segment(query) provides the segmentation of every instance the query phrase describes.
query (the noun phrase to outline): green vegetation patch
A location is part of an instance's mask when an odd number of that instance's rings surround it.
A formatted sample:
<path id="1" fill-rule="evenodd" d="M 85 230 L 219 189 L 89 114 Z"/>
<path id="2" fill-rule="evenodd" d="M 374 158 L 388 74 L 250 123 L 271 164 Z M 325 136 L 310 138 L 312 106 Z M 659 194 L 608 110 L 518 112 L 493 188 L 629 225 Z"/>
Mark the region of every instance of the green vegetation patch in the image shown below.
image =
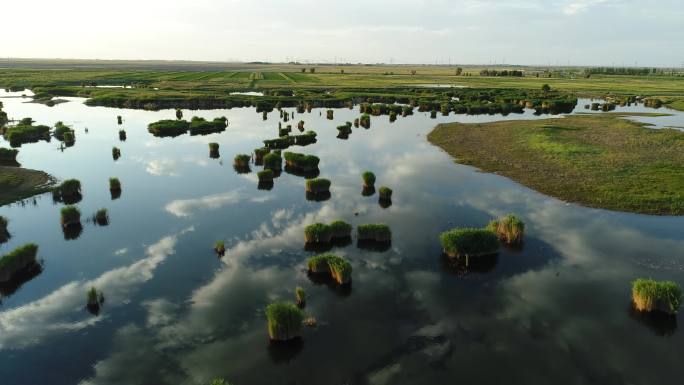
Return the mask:
<path id="1" fill-rule="evenodd" d="M 487 229 L 495 233 L 503 243 L 510 245 L 520 245 L 523 241 L 525 230 L 525 223 L 519 218 L 511 213 L 501 218 L 492 221 L 488 224 Z"/>
<path id="2" fill-rule="evenodd" d="M 147 130 L 155 136 L 162 137 L 175 137 L 187 133 L 190 126 L 190 123 L 184 120 L 161 120 L 156 122 L 150 123 Z"/>
<path id="3" fill-rule="evenodd" d="M 451 258 L 474 256 L 472 257 L 495 254 L 499 248 L 499 239 L 495 233 L 487 229 L 465 228 L 457 228 L 445 232 L 440 235 L 440 241 L 444 251 Z"/>
<path id="4" fill-rule="evenodd" d="M 5 282 L 10 280 L 14 274 L 36 263 L 36 259 L 38 248 L 37 244 L 29 243 L 17 248 L 0 258 L 0 282 Z"/>
<path id="5" fill-rule="evenodd" d="M 323 254 L 312 257 L 308 260 L 307 265 L 310 272 L 316 274 L 330 274 L 333 279 L 339 284 L 347 284 L 351 282 L 352 266 L 346 259 L 333 254 L 327 253 L 328 254 Z"/>
<path id="6" fill-rule="evenodd" d="M 626 120 L 616 114 L 566 116 L 563 120 L 509 121 L 479 124 L 443 124 L 436 127 L 428 136 L 429 141 L 456 157 L 458 162 L 475 166 L 485 171 L 501 174 L 541 192 L 564 200 L 598 208 L 661 215 L 684 215 L 684 140 L 684 132 L 665 129 L 650 129 L 642 124 Z"/>
<path id="7" fill-rule="evenodd" d="M 266 309 L 266 313 L 268 325 L 268 332 L 271 340 L 278 341 L 285 341 L 301 337 L 301 333 L 302 323 L 304 319 L 304 312 L 293 304 L 282 302 L 275 302 L 268 305 Z"/>
<path id="8" fill-rule="evenodd" d="M 637 310 L 642 311 L 653 311 L 657 310 L 672 314 L 676 314 L 682 302 L 683 298 L 681 287 L 677 283 L 670 281 L 657 281 L 650 279 L 637 279 L 632 284 L 632 295 L 634 304 Z"/>
<path id="9" fill-rule="evenodd" d="M 363 224 L 358 226 L 357 227 L 357 236 L 358 240 L 363 241 L 390 242 L 392 234 L 389 226 L 385 224 Z"/>

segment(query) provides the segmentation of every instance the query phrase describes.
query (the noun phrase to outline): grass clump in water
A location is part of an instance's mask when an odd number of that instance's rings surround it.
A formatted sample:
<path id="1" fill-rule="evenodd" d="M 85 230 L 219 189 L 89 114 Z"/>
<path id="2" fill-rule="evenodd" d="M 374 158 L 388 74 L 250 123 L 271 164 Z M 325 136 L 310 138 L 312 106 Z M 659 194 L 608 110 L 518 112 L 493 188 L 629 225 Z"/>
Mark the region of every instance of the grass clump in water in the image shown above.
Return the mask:
<path id="1" fill-rule="evenodd" d="M 61 223 L 63 227 L 76 226 L 80 226 L 81 211 L 75 206 L 70 205 L 64 207 L 60 210 L 61 218 Z"/>
<path id="2" fill-rule="evenodd" d="M 452 258 L 491 255 L 497 253 L 499 248 L 499 240 L 497 235 L 493 232 L 487 229 L 465 228 L 457 228 L 445 232 L 440 235 L 440 241 L 445 254 Z"/>
<path id="3" fill-rule="evenodd" d="M 7 241 L 10 237 L 10 235 L 8 231 L 8 221 L 5 217 L 1 216 L 0 217 L 0 243 L 3 243 Z"/>
<path id="4" fill-rule="evenodd" d="M 302 337 L 301 334 L 302 323 L 304 319 L 304 313 L 295 304 L 280 302 L 274 302 L 267 306 L 266 311 L 268 326 L 268 333 L 271 340 L 276 341 L 286 341 Z"/>
<path id="5" fill-rule="evenodd" d="M 329 226 L 331 230 L 333 238 L 347 238 L 351 237 L 352 226 L 350 224 L 340 220 L 332 222 Z"/>
<path id="6" fill-rule="evenodd" d="M 682 302 L 682 292 L 680 287 L 677 283 L 670 281 L 656 281 L 652 279 L 637 279 L 632 284 L 632 296 L 633 302 L 637 310 L 646 312 L 659 311 L 671 314 L 676 314 Z"/>
<path id="7" fill-rule="evenodd" d="M 282 169 L 282 158 L 280 154 L 278 153 L 272 152 L 264 156 L 264 168 L 267 169 L 274 170 L 278 171 Z"/>
<path id="8" fill-rule="evenodd" d="M 378 191 L 380 200 L 391 200 L 393 191 L 389 188 L 385 186 L 381 186 Z"/>
<path id="9" fill-rule="evenodd" d="M 11 146 L 15 147 L 25 143 L 35 142 L 41 140 L 49 140 L 50 127 L 45 125 L 33 125 L 34 121 L 30 118 L 23 118 L 17 125 L 6 127 L 3 134 L 4 138 L 9 142 Z"/>
<path id="10" fill-rule="evenodd" d="M 121 191 L 121 183 L 119 179 L 115 177 L 110 177 L 109 180 L 109 187 L 110 191 Z"/>
<path id="11" fill-rule="evenodd" d="M 37 244 L 29 243 L 17 248 L 0 258 L 0 282 L 6 282 L 11 280 L 14 275 L 32 267 L 37 263 L 36 259 L 38 248 Z"/>
<path id="12" fill-rule="evenodd" d="M 304 171 L 312 171 L 318 169 L 318 167 L 320 160 L 317 156 L 311 155 L 307 155 L 298 153 L 290 152 L 284 152 L 284 158 L 287 166 Z"/>
<path id="13" fill-rule="evenodd" d="M 221 256 L 223 256 L 225 253 L 225 245 L 224 241 L 216 241 L 214 245 L 214 251 Z"/>
<path id="14" fill-rule="evenodd" d="M 189 130 L 191 135 L 206 135 L 212 133 L 220 132 L 224 131 L 227 126 L 227 117 L 220 117 L 216 118 L 211 121 L 207 121 L 206 119 L 199 117 L 193 117 L 189 124 Z"/>
<path id="15" fill-rule="evenodd" d="M 248 168 L 251 158 L 251 156 L 246 154 L 239 154 L 235 156 L 234 161 L 234 166 L 237 168 Z"/>
<path id="16" fill-rule="evenodd" d="M 253 153 L 254 153 L 255 164 L 258 165 L 262 165 L 264 160 L 265 155 L 266 155 L 272 151 L 268 148 L 263 147 L 265 148 L 259 148 L 255 149 Z"/>
<path id="17" fill-rule="evenodd" d="M 119 148 L 115 147 L 113 147 L 112 150 L 112 156 L 115 161 L 119 159 L 121 155 L 121 152 Z"/>
<path id="18" fill-rule="evenodd" d="M 148 124 L 148 131 L 155 136 L 160 137 L 175 137 L 187 133 L 187 132 L 191 124 L 184 120 L 161 120 L 156 122 Z"/>
<path id="19" fill-rule="evenodd" d="M 299 286 L 295 288 L 295 294 L 296 302 L 297 306 L 301 308 L 305 307 L 306 301 L 306 294 L 305 290 L 301 287 L 300 288 Z"/>
<path id="20" fill-rule="evenodd" d="M 61 202 L 69 204 L 77 203 L 82 199 L 81 190 L 81 184 L 79 180 L 75 179 L 69 179 L 64 181 L 52 191 L 53 199 L 56 202 Z"/>
<path id="21" fill-rule="evenodd" d="M 518 245 L 522 244 L 524 236 L 525 228 L 524 222 L 514 215 L 513 214 L 509 214 L 496 220 L 493 220 L 488 224 L 487 229 L 495 233 L 504 244 L 511 245 Z"/>
<path id="22" fill-rule="evenodd" d="M 98 210 L 95 214 L 93 218 L 95 223 L 101 226 L 106 226 L 109 224 L 109 220 L 108 211 L 106 208 L 103 208 Z"/>
<path id="23" fill-rule="evenodd" d="M 19 151 L 15 149 L 1 148 L 0 149 L 0 164 L 16 164 L 16 158 L 18 154 Z"/>
<path id="24" fill-rule="evenodd" d="M 363 224 L 358 226 L 357 227 L 357 237 L 359 241 L 387 242 L 391 241 L 392 234 L 389 226 L 385 224 Z"/>
<path id="25" fill-rule="evenodd" d="M 313 274 L 329 274 L 338 284 L 343 285 L 351 283 L 352 266 L 347 260 L 336 255 L 328 253 L 315 256 L 310 258 L 307 263 L 309 272 Z"/>
<path id="26" fill-rule="evenodd" d="M 265 183 L 269 182 L 272 183 L 274 179 L 274 173 L 271 169 L 267 169 L 265 170 L 259 171 L 257 174 L 258 179 L 260 183 Z"/>
<path id="27" fill-rule="evenodd" d="M 317 223 L 306 226 L 304 230 L 305 241 L 307 244 L 328 243 L 331 241 L 333 233 L 332 228 L 328 225 L 321 223 Z"/>
<path id="28" fill-rule="evenodd" d="M 370 171 L 366 171 L 362 174 L 363 186 L 366 187 L 373 187 L 376 180 L 376 177 L 374 173 Z"/>
<path id="29" fill-rule="evenodd" d="M 306 192 L 314 195 L 319 194 L 324 194 L 329 193 L 329 189 L 331 185 L 331 181 L 327 179 L 323 178 L 317 178 L 311 179 L 306 181 Z"/>

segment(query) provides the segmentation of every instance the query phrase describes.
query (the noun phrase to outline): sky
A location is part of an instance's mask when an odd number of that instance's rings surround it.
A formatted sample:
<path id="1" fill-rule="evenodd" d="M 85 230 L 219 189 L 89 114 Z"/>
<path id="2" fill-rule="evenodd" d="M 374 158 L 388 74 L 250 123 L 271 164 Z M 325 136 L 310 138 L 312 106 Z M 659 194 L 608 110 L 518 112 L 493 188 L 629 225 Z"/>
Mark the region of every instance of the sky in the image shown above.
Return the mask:
<path id="1" fill-rule="evenodd" d="M 126 0 L 107 2 L 88 0 L 11 0 L 3 2 L 3 33 L 0 38 L 0 57 L 27 58 L 142 59 L 227 61 L 316 62 L 454 64 L 502 64 L 641 66 L 684 67 L 684 3 L 680 0 L 417 0 Z"/>

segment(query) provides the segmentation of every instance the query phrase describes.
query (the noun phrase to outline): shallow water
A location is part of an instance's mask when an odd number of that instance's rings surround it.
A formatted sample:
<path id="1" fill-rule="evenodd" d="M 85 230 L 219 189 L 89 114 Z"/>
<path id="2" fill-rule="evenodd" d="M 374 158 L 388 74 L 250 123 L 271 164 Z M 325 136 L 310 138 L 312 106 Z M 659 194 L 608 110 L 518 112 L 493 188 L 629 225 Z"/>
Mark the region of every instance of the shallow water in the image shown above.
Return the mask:
<path id="1" fill-rule="evenodd" d="M 332 179 L 331 199 L 322 203 L 305 200 L 304 179 L 282 172 L 271 191 L 257 190 L 256 167 L 248 174 L 237 174 L 232 167 L 233 156 L 261 146 L 261 140 L 277 136 L 278 112 L 271 112 L 265 122 L 252 108 L 204 111 L 183 111 L 186 118 L 228 116 L 230 124 L 225 133 L 155 139 L 146 129 L 148 122 L 175 117 L 173 110 L 155 112 L 84 106 L 76 97 L 53 108 L 4 97 L 5 112 L 16 118 L 30 116 L 43 125 L 61 120 L 76 128 L 76 146 L 62 150 L 56 140 L 21 146 L 19 160 L 24 167 L 42 169 L 62 179 L 80 178 L 84 198 L 78 205 L 86 218 L 102 207 L 109 208 L 110 225 L 102 228 L 84 220 L 83 232 L 74 240 L 66 240 L 59 223 L 59 208 L 48 194 L 22 204 L 0 207 L 0 214 L 9 218 L 12 238 L 0 247 L 0 254 L 29 241 L 39 243 L 44 271 L 1 300 L 0 309 L 0 373 L 4 384 L 201 384 L 220 376 L 236 384 L 381 384 L 498 383 L 649 384 L 681 382 L 684 338 L 675 321 L 642 318 L 630 312 L 630 281 L 641 276 L 684 282 L 684 217 L 657 217 L 588 209 L 541 195 L 505 178 L 460 165 L 424 139 L 437 122 L 546 118 L 531 114 L 500 116 L 440 116 L 434 120 L 422 112 L 389 124 L 387 116 L 373 117 L 370 129 L 354 129 L 348 140 L 338 140 L 336 126 L 358 116 L 358 110 L 337 109 L 331 122 L 320 109 L 293 117 L 318 133 L 318 143 L 289 149 L 321 157 L 321 176 Z M 355 243 L 332 251 L 351 260 L 354 271 L 350 293 L 310 281 L 304 270 L 310 252 L 303 249 L 303 226 L 315 222 L 330 222 L 338 218 L 356 224 L 386 222 L 393 230 L 392 248 L 383 252 L 359 249 Z M 504 250 L 496 257 L 468 267 L 448 265 L 441 257 L 437 234 L 454 226 L 483 226 L 493 217 L 510 212 L 518 213 L 529 226 L 523 250 Z M 273 299 L 294 300 L 294 287 L 303 286 L 309 295 L 306 311 L 318 319 L 318 328 L 306 329 L 300 346 L 269 346 L 263 309 Z M 365 170 L 375 171 L 378 186 L 386 185 L 394 189 L 393 205 L 383 210 L 376 196 L 362 197 L 360 174 Z M 93 285 L 105 293 L 106 302 L 97 317 L 84 310 L 86 290 Z M 120 199 L 111 200 L 108 177 L 119 176 L 124 187 Z M 227 254 L 219 260 L 211 249 L 215 240 L 226 240 Z M 221 159 L 209 159 L 208 142 L 219 142 Z M 111 146 L 119 146 L 123 155 L 117 162 L 111 158 Z M 117 140 L 120 127 L 127 131 L 127 142 Z M 684 115 L 676 113 L 676 124 L 684 127 Z M 125 121 L 118 127 L 115 116 L 121 115 Z"/>

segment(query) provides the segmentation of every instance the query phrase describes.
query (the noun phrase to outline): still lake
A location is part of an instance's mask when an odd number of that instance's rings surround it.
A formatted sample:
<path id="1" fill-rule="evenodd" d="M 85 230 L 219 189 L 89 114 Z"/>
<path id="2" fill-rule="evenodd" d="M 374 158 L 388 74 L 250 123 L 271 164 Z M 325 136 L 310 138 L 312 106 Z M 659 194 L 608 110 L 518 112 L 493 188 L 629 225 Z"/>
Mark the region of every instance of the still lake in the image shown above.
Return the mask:
<path id="1" fill-rule="evenodd" d="M 76 239 L 66 240 L 59 222 L 60 204 L 54 204 L 50 194 L 0 208 L 0 215 L 7 217 L 12 238 L 0 246 L 1 255 L 26 242 L 37 242 L 44 271 L 11 293 L 0 294 L 0 379 L 8 385 L 61 384 L 208 384 L 213 377 L 222 377 L 234 384 L 436 384 L 457 382 L 485 384 L 675 384 L 683 379 L 684 334 L 675 321 L 643 317 L 630 311 L 630 282 L 639 276 L 684 281 L 684 217 L 656 217 L 585 208 L 542 195 L 505 178 L 454 163 L 448 155 L 427 142 L 426 136 L 437 123 L 547 118 L 532 115 L 484 116 L 454 115 L 432 119 L 421 111 L 390 124 L 387 116 L 372 117 L 371 129 L 355 128 L 347 140 L 338 139 L 336 127 L 359 116 L 358 109 L 334 109 L 334 120 L 327 120 L 324 108 L 296 115 L 290 125 L 304 119 L 306 129 L 318 132 L 318 143 L 288 150 L 320 156 L 320 176 L 332 179 L 331 198 L 323 202 L 306 201 L 303 178 L 283 172 L 270 191 L 257 190 L 256 165 L 249 174 L 238 174 L 232 167 L 233 156 L 262 146 L 262 140 L 277 137 L 278 111 L 270 112 L 266 121 L 252 108 L 182 112 L 185 118 L 227 116 L 230 124 L 224 132 L 205 136 L 153 137 L 147 130 L 148 122 L 175 118 L 175 110 L 147 111 L 85 106 L 78 97 L 52 107 L 31 103 L 13 93 L 0 92 L 5 110 L 11 118 L 32 117 L 39 124 L 65 123 L 76 129 L 76 145 L 61 150 L 58 140 L 22 145 L 18 160 L 24 167 L 43 170 L 61 179 L 76 178 L 82 182 L 83 199 L 78 205 L 86 219 L 102 207 L 109 209 L 110 225 L 102 227 L 83 219 L 83 231 Z M 305 260 L 316 253 L 304 250 L 303 229 L 308 224 L 339 219 L 354 224 L 387 222 L 394 233 L 391 248 L 383 251 L 360 249 L 355 242 L 331 251 L 349 259 L 354 267 L 350 292 L 309 280 Z M 520 250 L 502 249 L 498 256 L 470 266 L 448 264 L 441 256 L 438 233 L 457 226 L 482 226 L 495 217 L 511 212 L 518 214 L 527 223 L 526 245 Z M 305 328 L 301 345 L 284 347 L 269 345 L 264 308 L 275 299 L 294 301 L 294 287 L 303 286 L 308 294 L 306 312 L 318 320 L 317 328 Z M 392 206 L 381 208 L 377 195 L 362 197 L 361 173 L 369 169 L 377 175 L 376 185 L 394 189 Z M 86 290 L 95 285 L 107 299 L 98 316 L 84 309 Z M 660 108 L 674 116 L 639 119 L 661 126 L 684 127 L 684 114 Z M 107 178 L 119 177 L 123 190 L 119 199 L 111 199 Z M 211 249 L 216 240 L 226 241 L 226 255 L 219 259 Z M 208 142 L 220 143 L 220 159 L 209 158 Z M 121 159 L 112 160 L 112 145 L 121 148 Z M 118 129 L 126 129 L 127 141 L 119 142 Z M 655 111 L 636 106 L 617 111 Z M 588 100 L 580 100 L 576 113 L 583 112 Z"/>

